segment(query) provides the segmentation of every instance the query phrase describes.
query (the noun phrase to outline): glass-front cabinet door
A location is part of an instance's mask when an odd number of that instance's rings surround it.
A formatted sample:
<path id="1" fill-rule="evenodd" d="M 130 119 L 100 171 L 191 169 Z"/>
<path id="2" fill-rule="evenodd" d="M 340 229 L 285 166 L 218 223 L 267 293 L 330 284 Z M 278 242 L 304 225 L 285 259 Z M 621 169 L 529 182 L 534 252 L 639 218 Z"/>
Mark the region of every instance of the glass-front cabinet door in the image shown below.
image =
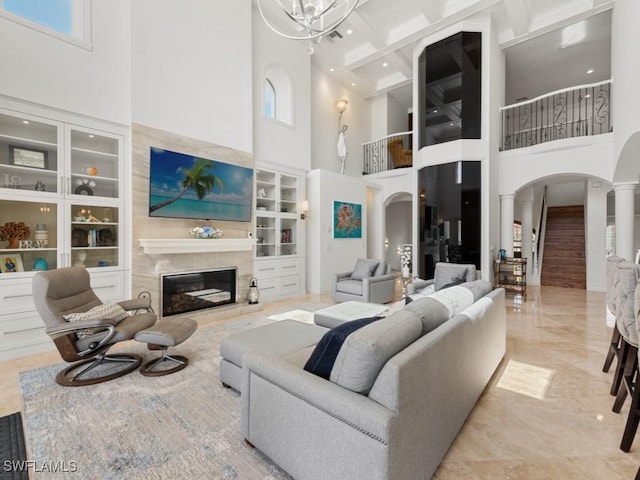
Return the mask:
<path id="1" fill-rule="evenodd" d="M 70 232 L 70 247 L 71 253 L 70 264 L 74 266 L 81 266 L 89 268 L 100 267 L 100 268 L 121 266 L 120 251 L 120 212 L 118 207 L 83 203 L 71 203 L 70 208 Z"/>
<path id="2" fill-rule="evenodd" d="M 58 146 L 61 142 L 61 124 L 54 122 L 48 122 L 33 116 L 22 114 L 0 109 L 0 189 L 9 191 L 12 195 L 28 197 L 49 193 L 56 193 L 60 191 L 59 179 L 61 179 L 60 168 L 61 164 L 58 157 Z"/>
<path id="3" fill-rule="evenodd" d="M 57 202 L 32 202 L 15 200 L 0 196 L 0 274 L 26 272 L 58 268 L 59 250 L 60 245 L 58 227 L 58 216 L 59 206 Z"/>
<path id="4" fill-rule="evenodd" d="M 70 164 L 68 170 L 69 194 L 111 198 L 122 198 L 120 177 L 122 152 L 121 153 L 122 143 L 120 138 L 116 136 L 108 136 L 91 130 L 76 127 L 68 129 L 68 140 L 70 147 Z"/>

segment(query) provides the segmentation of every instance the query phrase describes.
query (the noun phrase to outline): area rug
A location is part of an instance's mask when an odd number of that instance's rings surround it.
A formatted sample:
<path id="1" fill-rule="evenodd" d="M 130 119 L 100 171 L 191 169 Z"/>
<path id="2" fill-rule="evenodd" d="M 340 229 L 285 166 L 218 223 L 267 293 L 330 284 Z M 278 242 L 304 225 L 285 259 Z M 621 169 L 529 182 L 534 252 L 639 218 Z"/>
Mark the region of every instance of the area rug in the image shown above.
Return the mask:
<path id="1" fill-rule="evenodd" d="M 189 366 L 180 372 L 162 377 L 144 377 L 136 372 L 102 384 L 80 387 L 61 387 L 54 383 L 55 374 L 64 366 L 60 364 L 22 373 L 20 379 L 24 405 L 24 422 L 29 459 L 35 461 L 62 460 L 75 463 L 77 471 L 67 478 L 134 479 L 195 479 L 290 480 L 289 476 L 254 449 L 246 445 L 240 431 L 240 398 L 237 392 L 222 387 L 219 380 L 219 344 L 222 339 L 233 332 L 270 323 L 266 318 L 249 318 L 200 328 L 187 341 L 172 350 L 177 354 L 186 355 L 190 360 Z M 141 354 L 145 360 L 158 354 L 132 342 L 124 351 Z M 58 473 L 41 472 L 31 478 L 65 478 Z"/>
<path id="2" fill-rule="evenodd" d="M 18 412 L 6 416 L 0 417 L 0 480 L 28 480 L 27 468 L 25 463 L 27 459 L 21 414 Z"/>

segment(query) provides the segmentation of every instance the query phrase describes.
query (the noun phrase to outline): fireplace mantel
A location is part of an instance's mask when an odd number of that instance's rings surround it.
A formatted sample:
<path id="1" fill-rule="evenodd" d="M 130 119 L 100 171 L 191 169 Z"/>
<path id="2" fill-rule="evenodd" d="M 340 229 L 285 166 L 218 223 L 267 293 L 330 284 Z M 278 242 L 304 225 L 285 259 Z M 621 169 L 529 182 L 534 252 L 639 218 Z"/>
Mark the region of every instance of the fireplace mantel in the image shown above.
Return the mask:
<path id="1" fill-rule="evenodd" d="M 250 251 L 256 243 L 256 239 L 246 238 L 230 238 L 208 239 L 176 238 L 178 239 L 139 239 L 139 243 L 145 254 L 170 254 L 193 253 L 230 252 L 237 251 Z"/>

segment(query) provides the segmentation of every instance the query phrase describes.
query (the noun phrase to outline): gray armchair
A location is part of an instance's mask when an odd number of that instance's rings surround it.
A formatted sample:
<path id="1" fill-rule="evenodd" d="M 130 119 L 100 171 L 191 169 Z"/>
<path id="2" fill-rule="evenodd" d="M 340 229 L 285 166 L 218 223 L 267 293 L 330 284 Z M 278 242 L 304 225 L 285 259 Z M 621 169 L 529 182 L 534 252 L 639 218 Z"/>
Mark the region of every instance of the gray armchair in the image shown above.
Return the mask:
<path id="1" fill-rule="evenodd" d="M 158 317 L 151 312 L 150 297 L 123 301 L 114 306 L 118 311 L 118 322 L 107 310 L 115 310 L 102 302 L 91 289 L 89 272 L 83 267 L 70 267 L 38 272 L 34 275 L 32 286 L 35 305 L 46 326 L 46 332 L 53 340 L 62 358 L 72 364 L 57 374 L 56 383 L 65 386 L 74 386 L 95 384 L 116 378 L 137 369 L 142 361 L 138 355 L 128 354 L 119 354 L 107 355 L 108 348 L 119 342 L 133 339 L 136 333 L 153 325 Z M 84 314 L 90 318 L 68 321 L 70 314 Z M 104 306 L 102 315 L 91 315 L 89 311 L 100 311 L 99 306 Z"/>
<path id="2" fill-rule="evenodd" d="M 337 302 L 354 301 L 358 301 L 376 303 L 387 303 L 393 301 L 396 295 L 396 285 L 395 287 L 396 276 L 392 272 L 390 265 L 383 260 L 358 259 L 356 265 L 352 271 L 335 273 L 332 288 L 332 299 Z"/>

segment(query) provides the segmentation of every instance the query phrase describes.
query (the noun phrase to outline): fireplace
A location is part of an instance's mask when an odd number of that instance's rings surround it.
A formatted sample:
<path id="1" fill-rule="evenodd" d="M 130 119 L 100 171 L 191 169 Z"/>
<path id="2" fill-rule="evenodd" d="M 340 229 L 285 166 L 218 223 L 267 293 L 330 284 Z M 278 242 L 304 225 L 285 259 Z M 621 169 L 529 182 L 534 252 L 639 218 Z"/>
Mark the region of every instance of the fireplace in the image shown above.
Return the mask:
<path id="1" fill-rule="evenodd" d="M 161 274 L 161 308 L 163 317 L 230 304 L 236 303 L 236 267 L 232 268 Z"/>

